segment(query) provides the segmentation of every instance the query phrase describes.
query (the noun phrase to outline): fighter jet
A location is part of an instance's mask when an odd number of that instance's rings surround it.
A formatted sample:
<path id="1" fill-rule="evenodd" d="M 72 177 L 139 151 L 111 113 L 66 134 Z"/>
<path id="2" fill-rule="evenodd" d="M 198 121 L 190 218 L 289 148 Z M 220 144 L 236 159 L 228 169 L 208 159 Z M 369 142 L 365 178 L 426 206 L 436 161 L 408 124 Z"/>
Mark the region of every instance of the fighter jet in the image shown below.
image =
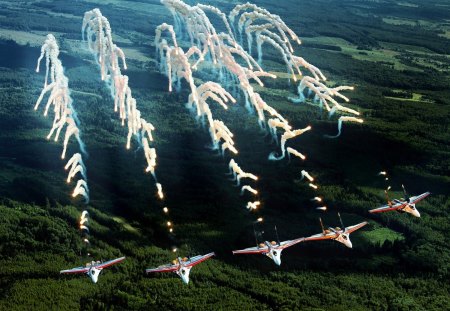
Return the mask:
<path id="1" fill-rule="evenodd" d="M 213 252 L 202 256 L 202 255 L 195 256 L 191 258 L 183 258 L 179 257 L 174 260 L 172 264 L 163 265 L 156 268 L 150 269 L 146 269 L 146 273 L 163 272 L 173 272 L 177 274 L 182 280 L 185 284 L 189 284 L 189 276 L 191 268 L 200 263 L 210 258 L 216 254 Z"/>
<path id="2" fill-rule="evenodd" d="M 304 238 L 299 238 L 297 239 L 280 242 L 278 238 L 278 233 L 277 236 L 277 242 L 273 241 L 269 242 L 270 241 L 265 241 L 262 243 L 258 243 L 258 239 L 256 237 L 256 232 L 255 235 L 257 246 L 244 249 L 238 250 L 233 251 L 233 254 L 261 254 L 266 256 L 273 260 L 276 265 L 281 266 L 281 253 L 284 249 L 304 241 Z M 276 232 L 276 226 L 275 230 Z"/>
<path id="3" fill-rule="evenodd" d="M 389 200 L 387 191 L 385 191 L 387 200 L 387 205 L 374 209 L 368 211 L 371 213 L 379 213 L 391 211 L 397 211 L 402 213 L 404 212 L 409 213 L 416 217 L 420 217 L 420 212 L 415 208 L 416 203 L 417 203 L 425 198 L 430 195 L 430 192 L 426 192 L 417 196 L 409 197 L 406 192 L 404 186 L 402 185 L 405 197 L 406 198 L 398 200 L 399 199 Z"/>
<path id="4" fill-rule="evenodd" d="M 121 258 L 114 259 L 106 262 L 94 261 L 88 263 L 84 266 L 82 266 L 74 268 L 68 270 L 64 270 L 60 271 L 60 274 L 75 274 L 84 273 L 88 275 L 91 279 L 93 283 L 97 283 L 99 275 L 103 269 L 118 263 L 124 260 L 126 258 L 124 257 L 119 257 Z"/>
<path id="5" fill-rule="evenodd" d="M 352 244 L 350 240 L 349 235 L 353 232 L 368 224 L 368 222 L 363 222 L 353 226 L 347 227 L 344 226 L 341 217 L 339 213 L 338 214 L 339 218 L 343 229 L 338 227 L 334 228 L 330 227 L 328 229 L 324 229 L 324 227 L 321 218 L 319 218 L 322 229 L 322 233 L 317 234 L 303 239 L 305 241 L 328 240 L 334 240 L 339 242 L 352 249 Z"/>

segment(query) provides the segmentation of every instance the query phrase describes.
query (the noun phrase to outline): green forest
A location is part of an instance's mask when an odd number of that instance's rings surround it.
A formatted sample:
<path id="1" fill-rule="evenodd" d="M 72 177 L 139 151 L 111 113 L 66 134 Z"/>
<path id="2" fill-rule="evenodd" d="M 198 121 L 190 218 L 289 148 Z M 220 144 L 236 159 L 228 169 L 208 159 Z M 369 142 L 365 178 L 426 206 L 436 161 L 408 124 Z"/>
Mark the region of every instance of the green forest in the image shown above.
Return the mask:
<path id="1" fill-rule="evenodd" d="M 180 92 L 168 92 L 168 81 L 155 58 L 155 27 L 163 22 L 174 24 L 173 15 L 157 0 L 20 1 L 0 0 L 0 310 L 410 310 L 450 310 L 450 248 L 446 236 L 450 231 L 450 6 L 446 0 L 371 1 L 367 0 L 252 1 L 279 16 L 303 40 L 296 53 L 325 72 L 331 85 L 353 85 L 355 90 L 344 94 L 350 98 L 350 106 L 360 111 L 365 123 L 344 123 L 341 136 L 332 140 L 324 136 L 337 133 L 337 118 L 311 105 L 293 103 L 287 99 L 297 95 L 297 84 L 285 78 L 264 79 L 265 87 L 258 90 L 265 101 L 286 116 L 295 129 L 311 125 L 313 130 L 288 144 L 307 155 L 307 160 L 268 161 L 267 156 L 278 147 L 258 125 L 256 116 L 246 112 L 243 95 L 235 97 L 239 102 L 227 111 L 214 107 L 214 114 L 229 125 L 239 149 L 239 164 L 258 175 L 261 224 L 254 224 L 255 215 L 244 207 L 248 200 L 227 174 L 229 158 L 211 150 L 209 133 L 185 107 L 190 92 L 184 83 Z M 122 48 L 127 57 L 129 83 L 143 116 L 155 125 L 155 144 L 158 154 L 157 174 L 166 195 L 164 201 L 158 200 L 152 176 L 145 173 L 146 163 L 141 151 L 125 149 L 127 128 L 121 126 L 108 88 L 100 78 L 98 65 L 81 38 L 83 13 L 97 7 L 109 19 L 115 43 Z M 85 160 L 91 197 L 87 207 L 80 198 L 73 199 L 61 158 L 62 144 L 45 139 L 53 121 L 32 110 L 44 84 L 44 73 L 34 71 L 46 34 L 53 33 L 60 44 L 60 56 L 80 120 L 82 136 L 90 156 Z M 353 249 L 334 241 L 304 242 L 283 251 L 281 267 L 262 255 L 232 255 L 232 250 L 255 246 L 254 230 L 261 232 L 261 239 L 276 240 L 276 225 L 281 242 L 320 233 L 319 216 L 327 226 L 340 226 L 338 211 L 346 227 L 366 220 L 370 224 L 352 234 Z M 216 256 L 192 269 L 188 286 L 174 274 L 145 275 L 145 269 L 168 263 L 175 259 L 174 247 L 180 257 L 216 252 Z M 421 218 L 404 213 L 369 214 L 368 210 L 386 204 L 384 189 L 391 184 L 391 198 L 403 197 L 402 183 L 412 196 L 431 191 L 431 195 L 417 205 Z M 59 270 L 80 266 L 91 260 L 108 260 L 126 255 L 126 260 L 102 272 L 97 285 L 84 275 L 60 275 Z M 317 193 L 299 178 L 303 169 L 315 174 L 328 209 L 323 213 L 310 199 Z M 268 71 L 285 73 L 287 69 L 277 53 L 267 48 L 262 66 Z M 83 209 L 89 212 L 90 244 L 84 243 L 78 222 Z M 227 13 L 240 1 L 202 0 Z M 160 211 L 168 205 L 175 232 L 169 235 L 165 216 Z M 68 152 L 75 153 L 78 145 L 72 140 Z M 389 181 L 376 174 L 387 170 Z M 207 81 L 212 73 L 195 78 Z"/>

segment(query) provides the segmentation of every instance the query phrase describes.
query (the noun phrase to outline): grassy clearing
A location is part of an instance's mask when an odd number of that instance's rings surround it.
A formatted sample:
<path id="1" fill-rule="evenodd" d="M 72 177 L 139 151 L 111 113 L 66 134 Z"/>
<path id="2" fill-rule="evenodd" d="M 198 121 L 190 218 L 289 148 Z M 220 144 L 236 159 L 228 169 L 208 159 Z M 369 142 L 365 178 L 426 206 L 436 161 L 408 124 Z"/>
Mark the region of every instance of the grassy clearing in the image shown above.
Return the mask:
<path id="1" fill-rule="evenodd" d="M 397 2 L 397 5 L 407 7 L 413 8 L 417 8 L 419 7 L 418 5 L 413 3 L 405 2 L 401 1 L 403 2 Z"/>
<path id="2" fill-rule="evenodd" d="M 382 18 L 382 20 L 383 22 L 391 25 L 404 25 L 413 26 L 417 25 L 418 22 L 413 20 L 399 18 L 389 17 L 386 17 Z"/>
<path id="3" fill-rule="evenodd" d="M 159 3 L 155 1 L 157 4 L 133 1 L 131 6 L 129 1 L 115 0 L 85 0 L 89 3 L 103 5 L 108 4 L 113 5 L 116 7 L 134 11 L 142 13 L 147 12 L 153 15 L 165 15 L 170 16 L 170 13 L 166 10 L 164 6 L 160 5 Z"/>
<path id="4" fill-rule="evenodd" d="M 384 227 L 380 227 L 370 231 L 365 231 L 361 233 L 361 235 L 374 245 L 381 246 L 386 241 L 390 241 L 392 242 L 396 240 L 403 240 L 404 236 L 400 233 L 394 231 L 388 228 Z"/>
<path id="5" fill-rule="evenodd" d="M 395 70 L 406 70 L 421 71 L 420 69 L 402 64 L 396 57 L 402 52 L 394 50 L 396 45 L 392 45 L 392 47 L 387 46 L 381 49 L 376 49 L 368 50 L 358 49 L 356 45 L 354 45 L 347 41 L 341 38 L 321 36 L 318 37 L 302 39 L 305 42 L 323 44 L 339 47 L 343 50 L 336 53 L 342 53 L 350 56 L 355 59 L 364 61 L 377 62 L 382 62 L 387 64 L 391 64 Z"/>
<path id="6" fill-rule="evenodd" d="M 113 220 L 118 223 L 122 225 L 123 227 L 123 228 L 132 233 L 139 234 L 139 230 L 136 228 L 135 228 L 130 224 L 122 217 L 115 216 L 114 218 L 113 216 Z"/>
<path id="7" fill-rule="evenodd" d="M 15 41 L 18 45 L 25 45 L 29 44 L 31 46 L 41 46 L 45 39 L 45 34 L 41 32 L 35 31 L 23 31 L 7 29 L 0 29 L 0 40 L 11 40 Z M 54 33 L 56 37 L 57 34 Z"/>
<path id="8" fill-rule="evenodd" d="M 402 101 L 411 102 L 434 102 L 427 99 L 424 99 L 422 94 L 418 93 L 412 93 L 412 97 L 410 98 L 399 97 L 389 96 L 384 96 L 385 98 L 390 99 Z"/>

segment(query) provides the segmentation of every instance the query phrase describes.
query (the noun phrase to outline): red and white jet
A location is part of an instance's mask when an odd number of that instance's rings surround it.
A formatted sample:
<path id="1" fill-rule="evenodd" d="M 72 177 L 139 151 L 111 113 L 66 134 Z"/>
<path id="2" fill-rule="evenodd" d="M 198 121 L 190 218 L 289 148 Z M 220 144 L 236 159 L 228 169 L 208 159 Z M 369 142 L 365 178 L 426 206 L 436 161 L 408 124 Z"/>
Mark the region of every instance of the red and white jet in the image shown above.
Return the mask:
<path id="1" fill-rule="evenodd" d="M 173 272 L 177 274 L 182 280 L 185 284 L 189 284 L 189 276 L 191 268 L 200 263 L 210 258 L 216 254 L 212 252 L 205 255 L 201 255 L 195 256 L 191 258 L 183 258 L 179 257 L 173 261 L 173 264 L 169 264 L 160 266 L 156 268 L 150 269 L 146 269 L 146 273 L 163 272 Z"/>
<path id="2" fill-rule="evenodd" d="M 276 265 L 281 266 L 281 253 L 284 249 L 294 245 L 303 241 L 304 241 L 304 238 L 298 238 L 298 239 L 279 242 L 271 241 L 273 242 L 264 241 L 264 243 L 257 243 L 257 247 L 252 247 L 240 250 L 236 250 L 231 253 L 235 254 L 260 254 L 264 255 L 268 257 L 274 261 Z"/>
<path id="3" fill-rule="evenodd" d="M 404 212 L 409 213 L 416 217 L 420 217 L 420 213 L 415 206 L 418 202 L 430 195 L 430 192 L 426 192 L 417 196 L 409 197 L 407 195 L 405 189 L 402 184 L 405 195 L 405 199 L 399 199 L 401 200 L 395 199 L 390 201 L 386 191 L 385 191 L 387 198 L 388 204 L 381 207 L 374 209 L 368 211 L 371 213 L 380 213 L 384 212 L 393 211 Z"/>
<path id="4" fill-rule="evenodd" d="M 343 229 L 338 227 L 334 228 L 330 227 L 328 229 L 324 229 L 324 227 L 321 218 L 319 218 L 322 229 L 322 233 L 317 234 L 303 239 L 305 241 L 328 240 L 334 240 L 341 243 L 350 248 L 352 248 L 352 244 L 350 240 L 349 235 L 353 232 L 368 224 L 368 222 L 363 222 L 353 226 L 347 227 L 343 226 L 342 219 L 338 213 Z"/>
<path id="5" fill-rule="evenodd" d="M 82 266 L 74 268 L 67 270 L 63 270 L 59 272 L 62 274 L 75 274 L 84 273 L 88 275 L 94 283 L 97 283 L 99 275 L 103 269 L 118 263 L 124 260 L 126 258 L 124 257 L 119 257 L 121 258 L 114 259 L 106 262 L 94 261 L 91 262 L 86 264 L 86 266 Z"/>

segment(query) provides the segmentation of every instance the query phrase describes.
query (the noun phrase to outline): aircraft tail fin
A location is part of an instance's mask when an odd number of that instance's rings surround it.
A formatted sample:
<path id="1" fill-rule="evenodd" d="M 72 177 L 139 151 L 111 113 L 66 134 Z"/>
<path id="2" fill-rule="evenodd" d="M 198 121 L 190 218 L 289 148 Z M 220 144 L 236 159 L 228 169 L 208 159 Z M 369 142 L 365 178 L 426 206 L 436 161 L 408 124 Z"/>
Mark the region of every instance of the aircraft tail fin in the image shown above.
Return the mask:
<path id="1" fill-rule="evenodd" d="M 387 189 L 383 192 L 385 192 L 386 200 L 388 205 L 391 205 L 391 203 L 388 192 L 388 189 Z"/>
<path id="2" fill-rule="evenodd" d="M 277 244 L 280 245 L 281 245 L 277 229 L 277 227 L 275 224 L 275 231 L 277 240 Z"/>
<path id="3" fill-rule="evenodd" d="M 338 211 L 338 216 L 340 221 L 341 227 L 342 225 L 342 230 L 346 229 L 345 228 L 345 224 L 344 226 L 340 213 Z"/>
<path id="4" fill-rule="evenodd" d="M 402 187 L 404 194 L 404 198 L 409 204 L 410 200 L 410 199 L 403 184 L 402 183 Z"/>
<path id="5" fill-rule="evenodd" d="M 321 224 L 322 233 L 325 234 L 326 233 L 324 227 L 323 223 L 321 218 L 319 216 L 320 226 Z"/>

